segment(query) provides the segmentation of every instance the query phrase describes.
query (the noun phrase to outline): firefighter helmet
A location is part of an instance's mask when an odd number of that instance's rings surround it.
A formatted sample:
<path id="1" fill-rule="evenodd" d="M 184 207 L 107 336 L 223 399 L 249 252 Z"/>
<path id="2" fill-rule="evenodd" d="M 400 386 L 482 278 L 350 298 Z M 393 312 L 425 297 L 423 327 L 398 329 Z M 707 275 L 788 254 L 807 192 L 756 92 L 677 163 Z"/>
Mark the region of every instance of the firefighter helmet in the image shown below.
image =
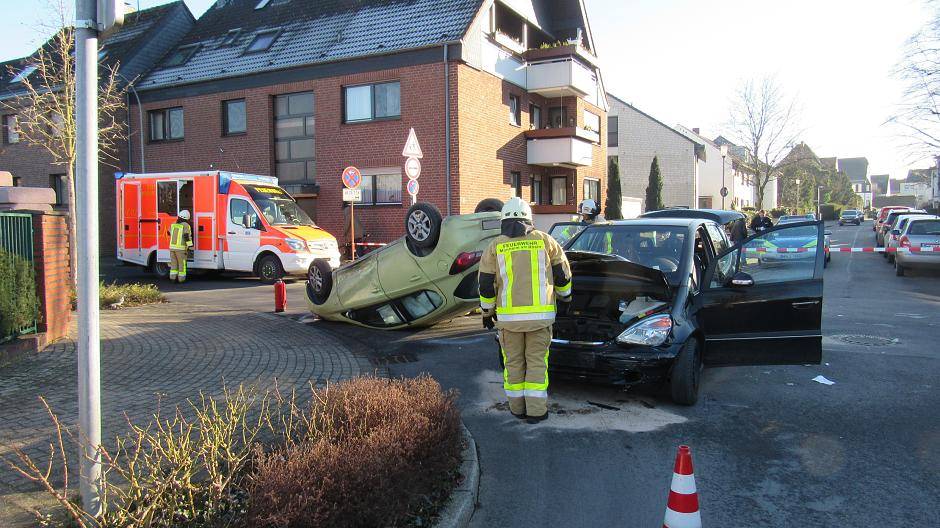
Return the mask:
<path id="1" fill-rule="evenodd" d="M 505 203 L 502 209 L 502 219 L 523 219 L 532 222 L 532 215 L 531 206 L 519 197 L 513 197 Z"/>
<path id="2" fill-rule="evenodd" d="M 188 210 L 181 210 L 178 215 L 181 219 L 185 220 L 189 220 L 191 218 L 190 213 Z"/>
<path id="3" fill-rule="evenodd" d="M 586 199 L 582 200 L 578 207 L 578 214 L 589 217 L 596 217 L 600 213 L 600 209 L 596 202 L 592 199 Z"/>

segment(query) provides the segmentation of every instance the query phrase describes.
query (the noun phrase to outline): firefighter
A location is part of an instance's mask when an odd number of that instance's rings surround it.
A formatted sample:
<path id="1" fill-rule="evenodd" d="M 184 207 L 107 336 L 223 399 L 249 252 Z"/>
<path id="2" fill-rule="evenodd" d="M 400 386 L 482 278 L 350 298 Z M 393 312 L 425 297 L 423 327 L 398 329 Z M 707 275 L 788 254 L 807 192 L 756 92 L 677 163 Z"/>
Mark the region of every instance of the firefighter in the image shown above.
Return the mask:
<path id="1" fill-rule="evenodd" d="M 188 210 L 181 210 L 175 223 L 170 226 L 170 272 L 169 277 L 171 282 L 176 281 L 179 283 L 185 282 L 187 273 L 187 258 L 189 249 L 193 246 L 192 237 L 192 231 L 188 221 L 190 218 L 190 214 Z"/>
<path id="2" fill-rule="evenodd" d="M 504 366 L 503 379 L 511 413 L 518 418 L 536 423 L 547 418 L 548 356 L 556 310 L 555 301 L 569 302 L 571 297 L 571 275 L 569 263 L 561 247 L 549 234 L 533 229 L 531 207 L 519 197 L 509 199 L 502 210 L 501 234 L 487 247 L 480 262 L 479 285 L 484 328 L 498 328 Z"/>
<path id="3" fill-rule="evenodd" d="M 586 199 L 581 201 L 578 207 L 578 214 L 582 223 L 591 224 L 595 223 L 600 212 L 600 208 L 594 199 Z"/>

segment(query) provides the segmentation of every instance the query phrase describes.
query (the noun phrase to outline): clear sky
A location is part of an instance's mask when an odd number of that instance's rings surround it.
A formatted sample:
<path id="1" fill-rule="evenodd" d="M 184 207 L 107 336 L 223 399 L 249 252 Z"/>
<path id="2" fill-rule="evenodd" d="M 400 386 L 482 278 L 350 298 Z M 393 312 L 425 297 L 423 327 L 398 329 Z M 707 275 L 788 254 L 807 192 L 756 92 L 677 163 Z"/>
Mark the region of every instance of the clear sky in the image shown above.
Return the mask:
<path id="1" fill-rule="evenodd" d="M 909 166 L 925 167 L 931 162 L 907 160 L 901 152 L 892 128 L 883 125 L 900 97 L 902 85 L 890 76 L 906 39 L 928 19 L 924 0 L 792 0 L 785 2 L 766 0 L 586 0 L 607 90 L 668 124 L 702 128 L 702 133 L 711 138 L 725 131 L 730 101 L 744 79 L 775 75 L 785 90 L 797 96 L 802 104 L 801 124 L 805 130 L 804 139 L 820 157 L 868 157 L 871 174 L 889 173 L 894 177 L 904 177 Z M 0 61 L 24 55 L 45 39 L 31 27 L 42 14 L 42 0 L 2 0 Z M 185 0 L 198 18 L 215 0 Z M 160 4 L 167 0 L 139 0 L 140 9 Z"/>

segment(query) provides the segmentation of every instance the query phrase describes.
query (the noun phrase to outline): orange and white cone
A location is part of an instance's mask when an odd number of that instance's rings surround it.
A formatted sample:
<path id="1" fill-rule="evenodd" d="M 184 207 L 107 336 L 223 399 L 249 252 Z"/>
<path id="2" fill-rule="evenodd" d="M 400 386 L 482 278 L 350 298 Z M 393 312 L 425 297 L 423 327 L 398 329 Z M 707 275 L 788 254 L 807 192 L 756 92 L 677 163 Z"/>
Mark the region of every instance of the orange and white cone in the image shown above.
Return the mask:
<path id="1" fill-rule="evenodd" d="M 663 524 L 663 528 L 702 528 L 697 493 L 693 471 L 691 452 L 689 446 L 681 445 L 678 450 Z"/>

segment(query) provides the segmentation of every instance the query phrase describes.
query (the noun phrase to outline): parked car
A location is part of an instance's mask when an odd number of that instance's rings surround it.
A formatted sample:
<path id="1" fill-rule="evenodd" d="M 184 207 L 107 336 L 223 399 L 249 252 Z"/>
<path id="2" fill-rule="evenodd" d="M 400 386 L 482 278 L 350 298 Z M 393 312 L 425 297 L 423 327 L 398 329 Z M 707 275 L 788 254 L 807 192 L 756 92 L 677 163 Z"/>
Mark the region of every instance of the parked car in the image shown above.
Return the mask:
<path id="1" fill-rule="evenodd" d="M 345 264 L 333 271 L 325 261 L 315 260 L 309 271 L 306 292 L 310 311 L 324 319 L 380 329 L 429 326 L 479 307 L 478 264 L 483 252 L 490 240 L 500 234 L 502 201 L 491 199 L 479 203 L 476 213 L 443 217 L 432 204 L 420 202 L 409 208 L 405 221 L 405 236 L 359 259 Z"/>
<path id="2" fill-rule="evenodd" d="M 815 238 L 810 238 L 812 227 L 808 227 L 802 230 L 791 230 L 768 236 L 763 239 L 762 251 L 757 255 L 759 264 L 765 266 L 772 266 L 783 262 L 810 258 L 814 255 L 817 242 Z M 824 231 L 824 267 L 827 267 L 831 259 L 830 244 L 831 231 Z M 792 221 L 783 225 L 793 225 Z"/>
<path id="3" fill-rule="evenodd" d="M 840 215 L 838 222 L 839 226 L 843 226 L 846 224 L 853 224 L 859 226 L 863 219 L 863 213 L 860 211 L 852 209 L 842 211 Z"/>
<path id="4" fill-rule="evenodd" d="M 887 215 L 876 232 L 876 246 L 879 247 L 885 246 L 885 241 L 886 235 L 893 227 L 898 217 L 904 215 L 921 214 L 925 215 L 927 211 L 916 209 L 899 209 L 895 210 L 889 211 Z"/>
<path id="5" fill-rule="evenodd" d="M 802 215 L 784 215 L 779 218 L 776 225 L 781 225 L 790 223 L 801 222 L 816 222 L 816 215 L 813 213 L 809 213 Z"/>
<path id="6" fill-rule="evenodd" d="M 912 249 L 916 248 L 932 250 L 940 246 L 940 217 L 935 216 L 931 217 L 917 217 L 909 219 L 904 231 L 900 231 L 898 247 Z M 927 268 L 940 269 L 940 252 L 929 251 L 931 252 L 898 252 L 895 257 L 895 268 L 897 276 L 903 276 L 906 270 L 912 268 Z"/>
<path id="7" fill-rule="evenodd" d="M 823 224 L 804 222 L 777 226 L 731 247 L 722 225 L 706 218 L 641 218 L 588 225 L 565 246 L 573 274 L 573 301 L 559 308 L 548 361 L 551 375 L 630 386 L 669 384 L 673 401 L 690 406 L 697 401 L 703 366 L 712 366 L 820 363 L 821 357 L 821 324 L 824 254 L 815 250 L 824 243 Z M 764 245 L 767 238 L 791 237 L 809 248 L 803 259 L 787 261 L 774 268 L 762 268 L 747 250 Z M 607 253 L 608 242 L 614 251 Z"/>
<path id="8" fill-rule="evenodd" d="M 902 213 L 895 217 L 891 225 L 885 224 L 887 231 L 884 237 L 884 245 L 887 250 L 899 247 L 898 241 L 908 222 L 913 218 L 932 217 L 933 215 L 918 213 L 904 214 Z M 888 263 L 893 264 L 895 260 L 895 253 L 886 251 L 882 254 L 886 259 Z"/>
<path id="9" fill-rule="evenodd" d="M 873 226 L 873 231 L 877 232 L 883 222 L 889 213 L 894 210 L 907 210 L 911 207 L 903 206 L 887 206 L 880 208 L 877 214 L 874 219 Z"/>

